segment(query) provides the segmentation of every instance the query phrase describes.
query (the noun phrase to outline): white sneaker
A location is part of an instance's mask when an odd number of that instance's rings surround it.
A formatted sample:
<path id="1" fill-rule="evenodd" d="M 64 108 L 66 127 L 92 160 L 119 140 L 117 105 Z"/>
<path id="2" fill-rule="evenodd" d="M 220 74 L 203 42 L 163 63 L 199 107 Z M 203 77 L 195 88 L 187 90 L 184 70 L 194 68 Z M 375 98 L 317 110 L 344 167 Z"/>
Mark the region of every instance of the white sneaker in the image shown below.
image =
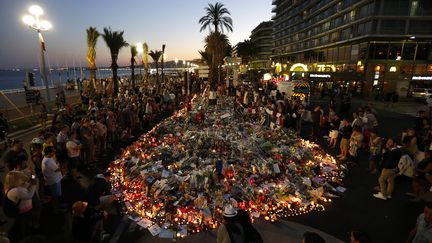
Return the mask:
<path id="1" fill-rule="evenodd" d="M 379 193 L 373 194 L 374 197 L 379 199 L 386 200 L 387 200 L 387 196 L 386 198 L 381 192 L 377 192 Z"/>

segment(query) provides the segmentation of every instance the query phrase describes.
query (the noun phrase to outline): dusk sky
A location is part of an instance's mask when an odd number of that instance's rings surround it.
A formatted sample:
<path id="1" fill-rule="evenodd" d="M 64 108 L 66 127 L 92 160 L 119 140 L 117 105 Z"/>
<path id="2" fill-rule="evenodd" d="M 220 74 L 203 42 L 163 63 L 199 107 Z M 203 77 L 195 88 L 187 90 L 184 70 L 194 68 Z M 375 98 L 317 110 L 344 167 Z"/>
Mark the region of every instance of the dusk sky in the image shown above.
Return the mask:
<path id="1" fill-rule="evenodd" d="M 49 31 L 44 33 L 49 63 L 50 67 L 65 66 L 73 67 L 73 61 L 78 68 L 80 64 L 84 67 L 88 66 L 85 59 L 86 49 L 86 29 L 90 26 L 95 26 L 102 33 L 103 28 L 111 26 L 112 30 L 124 30 L 124 37 L 127 42 L 134 45 L 138 42 L 147 42 L 150 50 L 161 49 L 162 44 L 166 43 L 166 52 L 168 60 L 173 60 L 177 56 L 180 60 L 198 58 L 198 50 L 203 49 L 205 37 L 208 31 L 199 32 L 200 28 L 198 21 L 205 13 L 204 8 L 209 3 L 215 4 L 217 1 L 199 0 L 71 0 L 45 0 L 37 1 L 15 0 L 0 0 L 0 27 L 1 31 L 0 44 L 0 69 L 38 67 L 40 54 L 36 32 L 27 27 L 22 21 L 22 16 L 28 13 L 28 8 L 33 4 L 38 4 L 44 9 L 45 13 L 42 18 L 50 21 L 54 27 Z M 251 30 L 255 28 L 260 22 L 271 20 L 271 0 L 223 0 L 222 2 L 231 13 L 234 31 L 228 35 L 232 45 L 250 37 Z M 97 45 L 97 66 L 109 66 L 109 51 L 101 36 Z M 119 57 L 119 65 L 128 65 L 130 57 L 130 47 L 121 50 Z"/>

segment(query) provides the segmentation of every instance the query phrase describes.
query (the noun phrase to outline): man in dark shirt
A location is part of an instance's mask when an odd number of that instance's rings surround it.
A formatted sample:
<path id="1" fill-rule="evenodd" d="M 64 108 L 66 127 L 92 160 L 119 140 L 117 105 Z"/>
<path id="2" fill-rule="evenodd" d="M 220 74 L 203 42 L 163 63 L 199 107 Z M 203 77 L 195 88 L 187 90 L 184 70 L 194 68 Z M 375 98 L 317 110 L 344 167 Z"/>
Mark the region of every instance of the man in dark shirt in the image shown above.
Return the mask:
<path id="1" fill-rule="evenodd" d="M 385 152 L 384 157 L 382 164 L 382 171 L 379 180 L 380 188 L 380 192 L 373 195 L 375 197 L 379 199 L 386 200 L 391 197 L 391 195 L 394 189 L 394 180 L 397 175 L 397 169 L 399 161 L 403 153 L 401 149 L 397 147 L 395 140 L 391 138 L 389 138 L 386 143 L 386 147 L 387 151 Z"/>

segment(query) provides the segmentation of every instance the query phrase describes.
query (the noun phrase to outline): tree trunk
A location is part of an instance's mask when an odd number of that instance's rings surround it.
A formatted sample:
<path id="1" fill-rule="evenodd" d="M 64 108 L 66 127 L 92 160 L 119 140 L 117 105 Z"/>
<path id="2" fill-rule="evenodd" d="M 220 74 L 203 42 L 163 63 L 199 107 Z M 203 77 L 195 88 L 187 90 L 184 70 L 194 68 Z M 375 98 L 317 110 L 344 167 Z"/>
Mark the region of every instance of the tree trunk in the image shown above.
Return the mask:
<path id="1" fill-rule="evenodd" d="M 156 70 L 156 82 L 158 85 L 159 81 L 158 66 L 158 62 L 155 62 Z"/>
<path id="2" fill-rule="evenodd" d="M 113 86 L 114 84 L 113 93 L 113 97 L 117 97 L 118 92 L 119 88 L 118 78 L 117 77 L 117 72 L 118 66 L 116 61 L 116 57 L 112 56 L 112 65 L 111 65 L 113 76 Z"/>
<path id="3" fill-rule="evenodd" d="M 95 93 L 94 92 L 96 88 L 95 81 L 96 83 L 96 68 L 92 67 L 94 68 L 90 68 L 90 82 L 89 84 L 91 93 Z"/>
<path id="4" fill-rule="evenodd" d="M 135 59 L 133 58 L 131 58 L 131 75 L 132 87 L 135 88 L 135 76 L 134 67 Z"/>

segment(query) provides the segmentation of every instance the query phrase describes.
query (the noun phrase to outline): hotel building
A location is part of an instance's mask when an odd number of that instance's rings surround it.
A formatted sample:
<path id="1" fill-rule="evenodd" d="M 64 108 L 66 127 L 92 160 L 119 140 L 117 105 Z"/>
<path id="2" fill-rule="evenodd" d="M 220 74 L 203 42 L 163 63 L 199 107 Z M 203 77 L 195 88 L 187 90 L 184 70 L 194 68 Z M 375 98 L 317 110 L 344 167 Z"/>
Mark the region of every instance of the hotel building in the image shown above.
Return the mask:
<path id="1" fill-rule="evenodd" d="M 407 96 L 414 87 L 432 87 L 432 0 L 273 0 L 273 40 L 272 61 L 280 74 L 289 74 L 291 79 L 307 79 L 316 91 L 323 88 L 332 89 L 339 89 L 357 94 L 366 95 L 384 94 L 390 92 L 396 92 L 401 96 Z"/>

